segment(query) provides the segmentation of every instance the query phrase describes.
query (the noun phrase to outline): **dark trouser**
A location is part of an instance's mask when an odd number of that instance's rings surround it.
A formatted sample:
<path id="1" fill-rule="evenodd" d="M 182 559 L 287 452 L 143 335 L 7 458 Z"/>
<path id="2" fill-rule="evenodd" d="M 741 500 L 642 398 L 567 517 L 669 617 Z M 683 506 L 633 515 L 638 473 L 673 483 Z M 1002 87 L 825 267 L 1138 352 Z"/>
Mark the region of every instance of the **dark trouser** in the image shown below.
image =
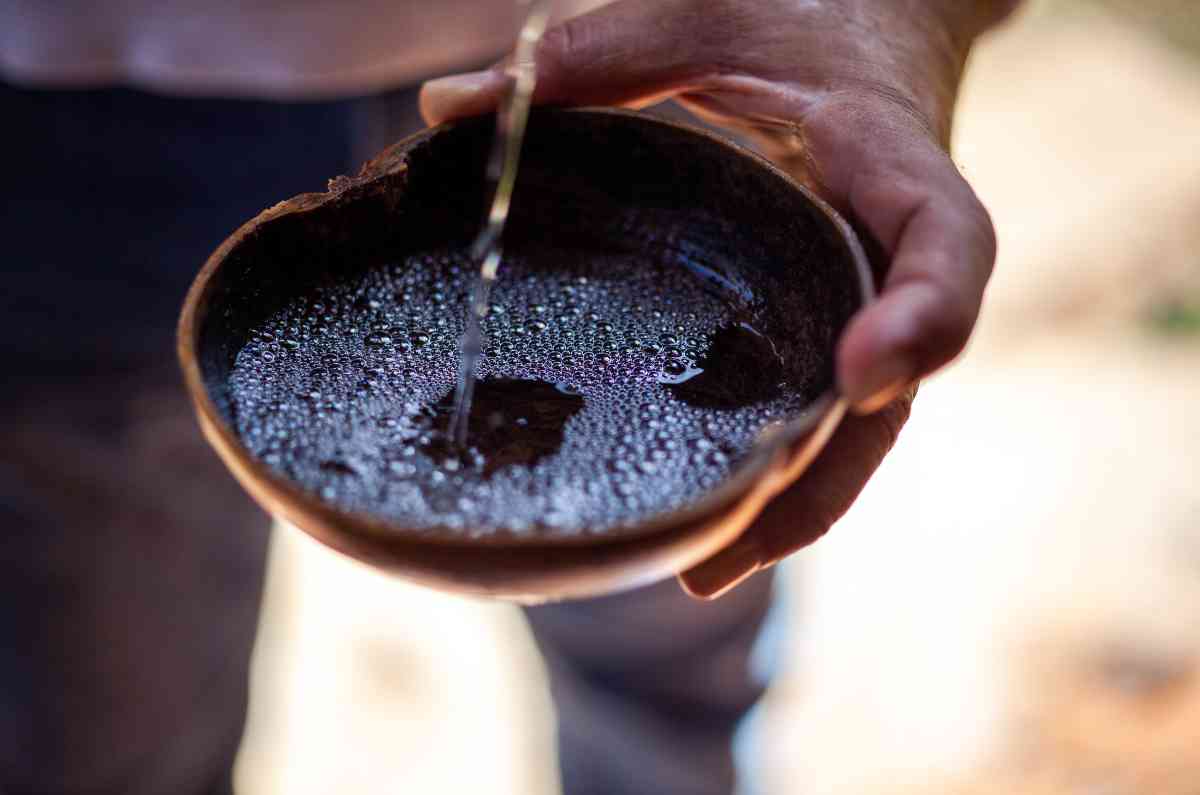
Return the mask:
<path id="1" fill-rule="evenodd" d="M 0 209 L 0 365 L 0 404 L 6 420 L 0 441 L 0 574 L 5 586 L 0 621 L 0 793 L 176 793 L 225 791 L 245 712 L 247 670 L 261 588 L 268 524 L 206 449 L 176 378 L 172 326 L 188 282 L 209 252 L 240 223 L 284 197 L 313 190 L 418 125 L 413 92 L 342 102 L 305 104 L 169 99 L 131 91 L 37 92 L 0 87 L 5 198 Z M 731 739 L 736 725 L 762 692 L 747 663 L 769 601 L 770 579 L 761 577 L 714 605 L 689 602 L 672 583 L 610 598 L 529 610 L 529 620 L 549 666 L 560 719 L 560 757 L 569 793 L 724 793 L 732 791 Z"/>

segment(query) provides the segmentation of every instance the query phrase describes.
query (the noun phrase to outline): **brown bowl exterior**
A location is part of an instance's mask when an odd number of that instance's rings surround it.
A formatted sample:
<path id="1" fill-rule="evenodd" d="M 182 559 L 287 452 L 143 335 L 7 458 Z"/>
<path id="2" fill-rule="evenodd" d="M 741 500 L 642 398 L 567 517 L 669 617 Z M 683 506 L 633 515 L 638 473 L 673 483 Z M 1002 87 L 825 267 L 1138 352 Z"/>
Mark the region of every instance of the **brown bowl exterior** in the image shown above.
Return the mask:
<path id="1" fill-rule="evenodd" d="M 272 471 L 247 450 L 219 411 L 209 390 L 201 362 L 201 334 L 213 307 L 216 283 L 232 252 L 268 224 L 284 218 L 300 218 L 335 203 L 347 203 L 395 189 L 387 183 L 406 171 L 408 154 L 454 124 L 427 129 L 396 144 L 365 165 L 357 177 L 332 180 L 328 192 L 303 194 L 266 210 L 233 233 L 207 260 L 187 295 L 178 326 L 178 353 L 186 386 L 206 438 L 239 482 L 269 513 L 352 558 L 420 584 L 446 591 L 531 603 L 599 595 L 636 587 L 682 572 L 706 560 L 738 538 L 771 499 L 794 482 L 817 456 L 846 412 L 846 402 L 832 390 L 821 396 L 800 416 L 779 427 L 759 444 L 725 483 L 687 508 L 651 519 L 638 532 L 613 539 L 562 540 L 516 543 L 469 543 L 441 538 L 424 538 L 374 517 L 337 509 Z M 743 161 L 739 166 L 767 170 L 784 180 L 816 210 L 843 245 L 846 269 L 852 269 L 863 305 L 874 296 L 868 262 L 851 227 L 832 208 L 756 154 L 705 131 L 627 111 L 608 109 L 539 111 L 623 120 L 623 124 L 664 126 L 720 144 L 722 156 Z"/>

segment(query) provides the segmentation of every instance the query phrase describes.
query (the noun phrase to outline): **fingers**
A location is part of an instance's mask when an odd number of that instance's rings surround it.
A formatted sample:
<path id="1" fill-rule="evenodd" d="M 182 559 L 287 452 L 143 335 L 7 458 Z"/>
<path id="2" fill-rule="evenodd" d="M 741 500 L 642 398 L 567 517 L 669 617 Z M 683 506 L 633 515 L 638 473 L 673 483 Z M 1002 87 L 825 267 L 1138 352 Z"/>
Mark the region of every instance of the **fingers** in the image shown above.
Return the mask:
<path id="1" fill-rule="evenodd" d="M 419 97 L 420 112 L 427 124 L 433 125 L 454 119 L 480 115 L 495 108 L 507 85 L 507 79 L 501 69 L 483 71 L 454 75 L 429 81 L 422 85 Z"/>
<path id="2" fill-rule="evenodd" d="M 900 217 L 891 265 L 879 300 L 860 313 L 851 323 L 841 341 L 838 353 L 838 377 L 843 392 L 859 411 L 872 412 L 889 403 L 905 386 L 945 365 L 963 350 L 974 326 L 995 256 L 995 241 L 988 216 L 946 156 L 931 166 L 924 182 L 904 185 L 899 176 L 879 175 L 877 183 L 864 185 L 850 200 L 858 216 L 875 230 L 885 230 Z M 895 194 L 885 200 L 881 194 Z"/>
<path id="3" fill-rule="evenodd" d="M 638 0 L 619 0 L 593 12 L 569 20 L 547 31 L 537 51 L 538 83 L 534 101 L 541 103 L 636 105 L 647 103 L 688 83 L 705 70 L 705 64 L 716 52 L 706 41 L 720 26 L 714 24 L 712 13 L 723 14 L 721 3 L 711 4 L 717 11 L 700 14 L 695 3 L 678 0 L 650 3 Z M 420 100 L 421 112 L 429 124 L 483 113 L 493 109 L 507 86 L 502 63 L 488 70 L 429 81 L 422 88 Z"/>
<path id="4" fill-rule="evenodd" d="M 987 214 L 925 124 L 893 103 L 834 98 L 808 113 L 804 121 L 805 140 L 824 192 L 869 231 L 890 261 L 880 299 L 860 312 L 852 321 L 838 347 L 838 377 L 841 390 L 865 416 L 848 417 L 818 459 L 796 484 L 770 504 L 756 523 L 735 544 L 679 578 L 689 593 L 707 598 L 721 594 L 750 574 L 815 541 L 849 508 L 892 445 L 909 412 L 915 381 L 943 365 L 962 350 L 974 325 L 995 255 L 994 233 Z"/>
<path id="5" fill-rule="evenodd" d="M 869 413 L 887 405 L 910 384 L 940 368 L 962 351 L 974 326 L 997 249 L 989 215 L 926 127 L 894 105 L 878 104 L 852 109 L 821 109 L 807 130 L 814 161 L 820 164 L 822 181 L 834 197 L 873 236 L 891 260 L 879 299 L 854 317 L 838 347 L 838 377 L 840 389 L 858 411 Z"/>
<path id="6" fill-rule="evenodd" d="M 869 416 L 850 416 L 841 424 L 823 452 L 797 482 L 767 505 L 758 519 L 738 540 L 709 560 L 680 575 L 681 584 L 692 596 L 715 599 L 751 575 L 819 539 L 850 507 L 894 443 L 909 414 L 914 392 L 910 389 L 885 408 Z"/>

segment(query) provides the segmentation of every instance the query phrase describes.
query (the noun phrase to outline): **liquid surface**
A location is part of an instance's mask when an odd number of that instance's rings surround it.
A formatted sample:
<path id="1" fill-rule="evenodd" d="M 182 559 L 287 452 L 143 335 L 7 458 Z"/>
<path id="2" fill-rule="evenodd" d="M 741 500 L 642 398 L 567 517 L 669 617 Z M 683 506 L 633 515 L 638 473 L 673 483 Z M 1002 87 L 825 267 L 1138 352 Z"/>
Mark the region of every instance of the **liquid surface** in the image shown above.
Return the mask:
<path id="1" fill-rule="evenodd" d="M 458 374 L 458 346 L 475 271 L 460 253 L 432 252 L 369 270 L 352 280 L 315 286 L 258 327 L 238 355 L 230 380 L 237 430 L 250 450 L 277 471 L 339 507 L 373 514 L 412 530 L 476 537 L 498 534 L 556 536 L 611 533 L 692 501 L 725 479 L 765 425 L 793 414 L 808 404 L 806 396 L 787 382 L 773 342 L 758 329 L 742 302 L 686 268 L 637 254 L 564 251 L 541 246 L 535 260 L 520 252 L 510 253 L 484 320 L 478 384 L 465 448 L 450 443 L 447 432 Z"/>

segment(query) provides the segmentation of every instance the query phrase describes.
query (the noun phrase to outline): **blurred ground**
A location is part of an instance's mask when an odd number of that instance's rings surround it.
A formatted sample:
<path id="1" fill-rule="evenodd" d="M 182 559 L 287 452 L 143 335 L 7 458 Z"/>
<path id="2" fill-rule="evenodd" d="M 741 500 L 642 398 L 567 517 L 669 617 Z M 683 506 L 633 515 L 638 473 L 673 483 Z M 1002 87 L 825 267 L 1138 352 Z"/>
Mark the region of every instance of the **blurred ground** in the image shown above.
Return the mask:
<path id="1" fill-rule="evenodd" d="M 996 218 L 1002 251 L 987 310 L 968 357 L 925 387 L 899 445 L 850 515 L 823 541 L 788 567 L 791 626 L 789 665 L 762 708 L 756 769 L 765 794 L 1077 794 L 1196 795 L 1200 772 L 1200 7 L 1190 0 L 1062 0 L 1035 4 L 979 49 L 963 96 L 955 156 Z M 515 610 L 437 595 L 392 581 L 326 552 L 295 532 L 277 533 L 255 670 L 253 713 L 239 768 L 240 791 L 256 795 L 342 792 L 555 793 L 551 714 L 538 661 Z"/>

